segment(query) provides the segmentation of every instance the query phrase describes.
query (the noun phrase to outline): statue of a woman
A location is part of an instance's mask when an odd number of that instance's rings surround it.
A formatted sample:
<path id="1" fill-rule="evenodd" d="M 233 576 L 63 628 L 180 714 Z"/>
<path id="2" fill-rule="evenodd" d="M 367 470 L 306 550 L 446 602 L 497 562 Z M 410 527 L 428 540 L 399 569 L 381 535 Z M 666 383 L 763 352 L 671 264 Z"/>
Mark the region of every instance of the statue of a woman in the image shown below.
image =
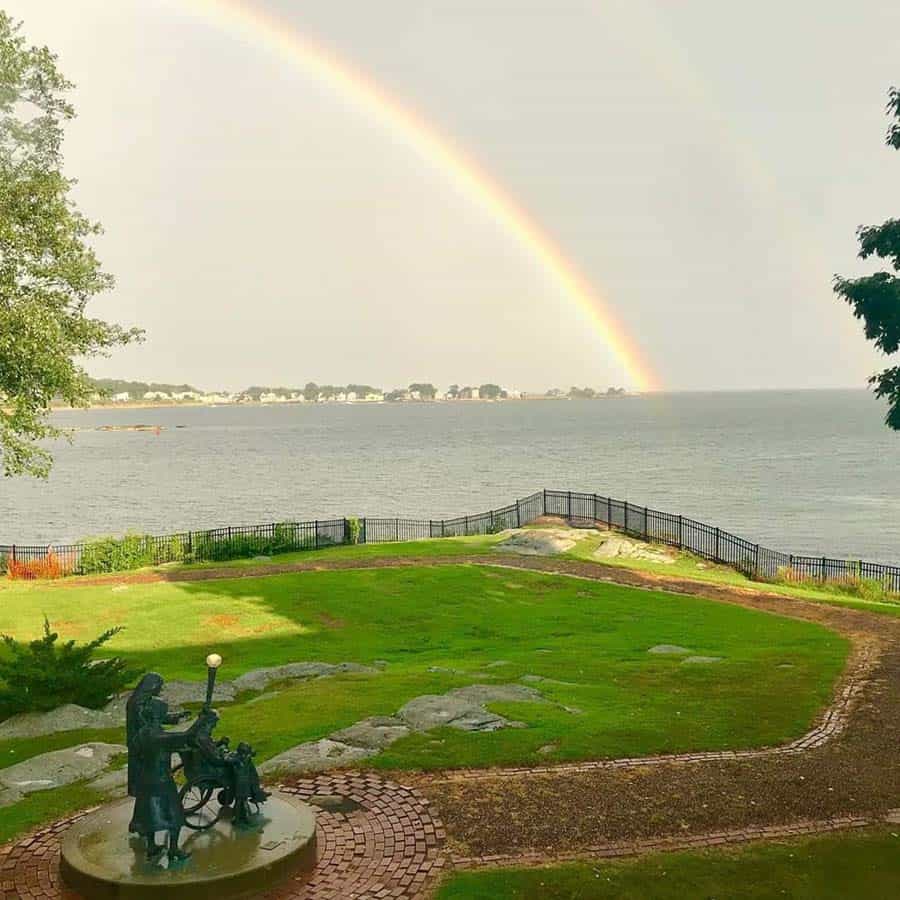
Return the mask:
<path id="1" fill-rule="evenodd" d="M 126 705 L 126 727 L 128 751 L 128 793 L 136 799 L 129 831 L 140 835 L 146 840 L 148 858 L 157 858 L 166 848 L 156 843 L 155 834 L 160 831 L 168 831 L 168 857 L 170 864 L 187 859 L 189 855 L 178 848 L 179 833 L 185 822 L 178 791 L 171 770 L 171 754 L 189 746 L 202 721 L 198 719 L 187 731 L 165 732 L 162 725 L 177 723 L 191 714 L 169 714 L 167 704 L 159 697 L 163 684 L 162 676 L 149 672 L 142 679 Z"/>

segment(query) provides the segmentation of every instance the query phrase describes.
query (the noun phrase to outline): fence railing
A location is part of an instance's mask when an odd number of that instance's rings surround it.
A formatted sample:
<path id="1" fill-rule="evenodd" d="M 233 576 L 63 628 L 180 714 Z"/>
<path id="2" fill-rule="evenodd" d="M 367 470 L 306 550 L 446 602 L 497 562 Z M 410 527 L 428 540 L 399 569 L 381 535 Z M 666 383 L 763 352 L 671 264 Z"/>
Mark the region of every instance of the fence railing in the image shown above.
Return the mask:
<path id="1" fill-rule="evenodd" d="M 503 507 L 476 514 L 446 519 L 365 518 L 294 521 L 248 526 L 230 526 L 158 536 L 140 536 L 137 556 L 143 564 L 154 565 L 172 562 L 201 562 L 315 549 L 350 543 L 380 543 L 490 534 L 529 524 L 546 515 L 561 517 L 571 522 L 605 526 L 644 540 L 666 544 L 735 569 L 754 579 L 818 580 L 824 582 L 846 582 L 865 579 L 879 582 L 887 591 L 900 593 L 900 566 L 865 561 L 792 554 L 774 550 L 694 519 L 596 494 L 568 491 L 543 490 Z M 93 541 L 64 545 L 0 545 L 0 570 L 53 559 L 63 574 L 83 574 L 110 569 L 98 568 Z"/>

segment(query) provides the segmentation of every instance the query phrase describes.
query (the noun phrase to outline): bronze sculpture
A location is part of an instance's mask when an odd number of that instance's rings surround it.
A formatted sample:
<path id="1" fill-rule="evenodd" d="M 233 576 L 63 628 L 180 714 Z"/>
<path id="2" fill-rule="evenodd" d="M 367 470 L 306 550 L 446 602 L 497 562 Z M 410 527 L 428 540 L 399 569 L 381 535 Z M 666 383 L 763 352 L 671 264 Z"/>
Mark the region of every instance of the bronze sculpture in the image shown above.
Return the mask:
<path id="1" fill-rule="evenodd" d="M 167 849 L 169 866 L 186 861 L 190 855 L 178 846 L 182 827 L 200 830 L 212 827 L 218 821 L 223 808 L 231 808 L 233 825 L 248 826 L 270 794 L 262 789 L 253 760 L 254 750 L 242 741 L 234 752 L 230 752 L 228 739 L 213 740 L 212 731 L 220 719 L 211 706 L 216 672 L 222 658 L 212 653 L 207 659 L 208 675 L 206 702 L 192 725 L 183 731 L 166 731 L 163 726 L 176 724 L 190 717 L 190 712 L 169 713 L 168 706 L 160 697 L 164 681 L 158 673 L 147 673 L 126 703 L 126 724 L 128 755 L 128 794 L 136 799 L 129 830 L 145 839 L 148 859 L 155 860 Z M 156 844 L 156 832 L 168 833 L 168 846 Z M 180 764 L 172 766 L 172 753 L 179 754 Z M 184 781 L 180 788 L 174 778 L 180 771 Z"/>

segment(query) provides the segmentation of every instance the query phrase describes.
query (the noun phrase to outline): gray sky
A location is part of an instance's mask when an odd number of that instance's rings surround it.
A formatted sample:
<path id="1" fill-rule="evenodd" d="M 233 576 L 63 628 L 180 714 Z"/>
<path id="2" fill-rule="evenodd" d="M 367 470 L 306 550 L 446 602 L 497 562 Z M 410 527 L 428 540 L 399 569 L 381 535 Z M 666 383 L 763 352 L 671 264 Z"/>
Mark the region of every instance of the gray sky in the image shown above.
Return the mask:
<path id="1" fill-rule="evenodd" d="M 900 5 L 893 0 L 760 0 L 753 4 L 700 0 L 378 0 L 255 0 L 369 75 L 468 151 L 539 221 L 608 301 L 669 389 L 859 386 L 881 362 L 830 290 L 831 275 L 865 271 L 855 260 L 854 228 L 900 214 L 900 155 L 884 147 L 886 89 L 900 82 Z M 494 380 L 520 388 L 628 382 L 622 368 L 579 310 L 520 245 L 394 132 L 252 37 L 221 30 L 176 0 L 0 0 L 24 25 L 29 38 L 58 52 L 80 116 L 70 129 L 65 153 L 82 208 L 107 228 L 98 248 L 119 286 L 92 311 L 148 329 L 147 343 L 90 366 L 94 374 L 237 388 L 248 384 L 369 381 L 385 388 L 424 379 L 440 384 Z"/>

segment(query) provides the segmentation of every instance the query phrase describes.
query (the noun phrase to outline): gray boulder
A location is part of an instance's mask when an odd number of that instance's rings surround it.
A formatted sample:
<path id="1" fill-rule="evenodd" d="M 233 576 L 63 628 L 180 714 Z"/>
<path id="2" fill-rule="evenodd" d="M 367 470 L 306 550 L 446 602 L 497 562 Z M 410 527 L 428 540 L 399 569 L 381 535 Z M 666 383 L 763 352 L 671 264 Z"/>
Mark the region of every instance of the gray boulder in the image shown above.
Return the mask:
<path id="1" fill-rule="evenodd" d="M 205 703 L 207 686 L 205 681 L 192 681 L 174 680 L 164 682 L 161 698 L 172 708 L 178 708 L 185 704 Z M 226 681 L 216 681 L 212 700 L 222 702 L 230 702 L 234 700 L 237 692 L 232 682 Z"/>
<path id="2" fill-rule="evenodd" d="M 306 742 L 290 749 L 268 760 L 259 767 L 260 773 L 270 773 L 284 771 L 295 773 L 313 773 L 348 765 L 375 755 L 379 751 L 372 749 L 353 746 L 326 738 L 318 741 Z"/>
<path id="3" fill-rule="evenodd" d="M 82 780 L 95 778 L 106 770 L 112 757 L 126 752 L 126 747 L 122 745 L 92 742 L 39 755 L 0 771 L 0 805 L 7 805 L 30 793 L 59 787 Z"/>
<path id="4" fill-rule="evenodd" d="M 115 699 L 106 708 L 99 710 L 90 709 L 74 704 L 67 704 L 49 712 L 22 713 L 11 717 L 0 724 L 0 740 L 37 737 L 53 733 L 84 729 L 102 729 L 119 727 L 125 723 L 124 703 Z"/>
<path id="5" fill-rule="evenodd" d="M 331 739 L 348 745 L 376 750 L 381 750 L 410 733 L 410 728 L 398 717 L 370 717 L 329 735 Z"/>
<path id="6" fill-rule="evenodd" d="M 371 674 L 378 673 L 379 669 L 348 662 L 333 664 L 318 662 L 296 662 L 273 667 L 262 668 L 250 671 L 234 680 L 233 685 L 236 692 L 249 691 L 264 691 L 270 684 L 292 680 L 303 680 L 331 676 L 347 672 Z"/>
<path id="7" fill-rule="evenodd" d="M 647 652 L 651 654 L 666 655 L 685 655 L 691 653 L 690 649 L 678 645 L 666 644 L 662 644 L 649 648 Z"/>
<path id="8" fill-rule="evenodd" d="M 512 722 L 501 715 L 486 710 L 485 704 L 492 702 L 543 702 L 543 697 L 536 690 L 522 685 L 509 684 L 505 685 L 473 685 L 453 690 L 443 695 L 425 695 L 412 699 L 400 709 L 397 715 L 415 731 L 427 731 L 438 727 L 447 726 L 466 731 L 492 731 L 507 727 L 522 727 L 522 723 Z"/>

